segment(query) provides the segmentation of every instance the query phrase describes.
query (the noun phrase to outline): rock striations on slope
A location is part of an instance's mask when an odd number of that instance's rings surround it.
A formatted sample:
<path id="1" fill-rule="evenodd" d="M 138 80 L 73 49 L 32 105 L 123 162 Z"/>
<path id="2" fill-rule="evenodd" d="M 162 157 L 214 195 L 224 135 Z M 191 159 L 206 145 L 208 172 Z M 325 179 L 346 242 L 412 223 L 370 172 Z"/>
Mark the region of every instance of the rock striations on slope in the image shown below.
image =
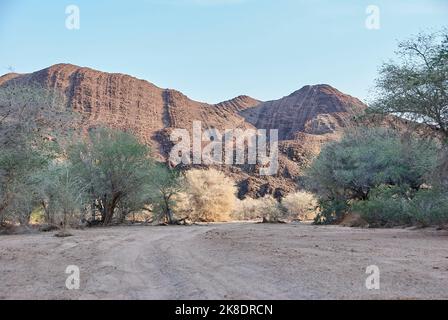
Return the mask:
<path id="1" fill-rule="evenodd" d="M 244 95 L 216 104 L 210 104 L 194 101 L 177 90 L 160 88 L 149 82 L 123 74 L 103 72 L 68 64 L 58 64 L 30 74 L 6 74 L 0 78 L 0 87 L 7 85 L 13 81 L 23 85 L 37 85 L 56 90 L 62 93 L 67 103 L 67 107 L 81 114 L 83 129 L 99 126 L 107 126 L 119 129 L 131 130 L 143 141 L 152 147 L 158 159 L 166 158 L 172 145 L 169 143 L 168 134 L 174 128 L 185 128 L 191 132 L 193 121 L 201 121 L 203 128 L 233 129 L 240 128 L 279 129 L 280 143 L 280 170 L 276 176 L 260 177 L 255 166 L 225 166 L 221 168 L 238 181 L 240 195 L 262 196 L 268 192 L 277 196 L 294 190 L 300 172 L 311 156 L 316 154 L 324 142 L 336 139 L 355 115 L 361 113 L 366 107 L 360 100 L 345 94 L 330 86 L 324 84 L 304 87 L 281 99 L 263 102 Z"/>

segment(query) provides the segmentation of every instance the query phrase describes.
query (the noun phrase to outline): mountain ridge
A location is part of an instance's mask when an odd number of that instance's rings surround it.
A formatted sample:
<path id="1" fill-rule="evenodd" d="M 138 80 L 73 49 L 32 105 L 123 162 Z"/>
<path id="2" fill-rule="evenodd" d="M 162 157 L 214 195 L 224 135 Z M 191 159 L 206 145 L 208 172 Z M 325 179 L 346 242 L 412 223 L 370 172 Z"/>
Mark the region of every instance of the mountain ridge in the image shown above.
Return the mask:
<path id="1" fill-rule="evenodd" d="M 355 98 L 355 97 L 345 93 L 343 93 L 331 85 L 324 83 L 305 85 L 295 91 L 280 98 L 263 101 L 250 96 L 249 95 L 241 94 L 216 103 L 209 103 L 196 100 L 184 94 L 180 91 L 169 87 L 163 88 L 148 80 L 132 76 L 128 74 L 117 72 L 106 72 L 90 67 L 85 67 L 67 63 L 58 63 L 33 72 L 25 73 L 11 72 L 0 75 L 0 85 L 9 80 L 22 76 L 28 76 L 43 73 L 54 69 L 65 68 L 73 68 L 82 71 L 87 71 L 98 72 L 114 76 L 122 76 L 149 83 L 151 85 L 163 90 L 173 90 L 181 93 L 186 96 L 190 100 L 215 106 L 220 106 L 233 101 L 244 100 L 262 103 L 263 102 L 277 101 L 277 100 L 295 95 L 301 91 L 309 88 L 328 89 L 343 95 Z M 361 104 L 363 102 L 357 98 Z"/>
<path id="2" fill-rule="evenodd" d="M 235 178 L 240 188 L 240 195 L 262 196 L 267 193 L 278 195 L 294 190 L 297 183 L 297 178 L 310 157 L 316 155 L 323 143 L 337 139 L 356 113 L 362 112 L 366 107 L 360 100 L 344 93 L 327 84 L 307 85 L 278 100 L 261 101 L 246 95 L 240 95 L 231 99 L 214 104 L 196 101 L 176 89 L 162 88 L 148 81 L 124 74 L 103 72 L 90 68 L 67 64 L 58 64 L 27 74 L 10 73 L 0 77 L 0 87 L 14 82 L 23 85 L 37 85 L 60 92 L 66 97 L 67 107 L 81 114 L 83 130 L 98 126 L 105 126 L 134 132 L 143 142 L 151 146 L 157 159 L 166 160 L 172 145 L 168 135 L 175 128 L 186 129 L 191 132 L 193 121 L 201 121 L 202 128 L 233 129 L 278 129 L 280 141 L 279 170 L 276 175 L 268 177 L 259 176 L 256 166 L 244 165 L 221 167 L 225 172 Z"/>

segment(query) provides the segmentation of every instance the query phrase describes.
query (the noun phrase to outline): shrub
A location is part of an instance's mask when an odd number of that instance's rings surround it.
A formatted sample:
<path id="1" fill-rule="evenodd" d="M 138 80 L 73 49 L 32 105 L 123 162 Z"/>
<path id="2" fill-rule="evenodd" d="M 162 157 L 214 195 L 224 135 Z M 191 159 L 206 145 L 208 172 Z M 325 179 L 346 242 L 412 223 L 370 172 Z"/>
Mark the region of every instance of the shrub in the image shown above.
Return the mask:
<path id="1" fill-rule="evenodd" d="M 234 211 L 231 216 L 236 220 L 254 220 L 262 218 L 262 212 L 261 214 L 262 208 L 260 199 L 255 199 L 248 197 L 240 201 L 238 198 L 235 207 Z"/>
<path id="2" fill-rule="evenodd" d="M 360 213 L 363 218 L 372 226 L 379 227 L 383 226 L 412 225 L 428 226 L 433 225 L 440 225 L 448 223 L 448 194 L 439 189 L 421 189 L 417 191 L 404 187 L 387 186 L 382 186 L 372 191 L 372 196 L 367 200 L 356 202 L 353 206 L 353 210 Z"/>
<path id="3" fill-rule="evenodd" d="M 47 170 L 42 171 L 37 177 L 40 188 L 39 192 L 46 222 L 55 225 L 60 225 L 63 230 L 72 225 L 79 224 L 86 198 L 86 193 L 87 189 L 80 176 L 74 173 L 72 167 L 66 163 L 58 163 L 49 166 Z"/>
<path id="4" fill-rule="evenodd" d="M 214 169 L 203 170 L 197 169 L 189 170 L 185 175 L 185 192 L 186 196 L 183 204 L 180 204 L 179 207 L 190 207 L 188 217 L 193 221 L 211 222 L 222 221 L 226 221 L 230 219 L 230 215 L 234 209 L 236 200 L 236 194 L 237 190 L 234 181 L 223 173 Z"/>
<path id="5" fill-rule="evenodd" d="M 387 226 L 391 227 L 397 225 L 408 225 L 412 223 L 412 219 L 409 213 L 409 202 L 406 193 L 403 189 L 398 187 L 380 186 L 372 191 L 371 197 L 367 200 L 355 202 L 352 210 L 359 213 L 371 226 L 376 227 Z"/>
<path id="6" fill-rule="evenodd" d="M 438 189 L 422 189 L 417 192 L 415 196 L 412 200 L 410 204 L 410 214 L 415 223 L 426 226 L 429 225 L 442 225 L 448 223 L 448 194 L 446 191 Z"/>
<path id="7" fill-rule="evenodd" d="M 232 212 L 232 217 L 237 220 L 252 220 L 261 219 L 267 223 L 275 223 L 279 222 L 283 219 L 288 218 L 288 213 L 285 207 L 282 206 L 275 198 L 270 195 L 267 195 L 261 198 L 255 199 L 249 197 L 243 200 L 238 200 L 233 213 Z"/>
<path id="8" fill-rule="evenodd" d="M 181 191 L 177 192 L 173 197 L 173 214 L 175 218 L 175 219 L 186 220 L 191 220 L 190 216 L 194 215 L 193 214 L 193 210 L 190 204 L 189 198 L 189 194 L 185 191 L 186 189 L 186 184 L 183 180 L 184 186 Z"/>
<path id="9" fill-rule="evenodd" d="M 297 218 L 301 220 L 307 220 L 314 219 L 316 215 L 316 211 L 318 204 L 316 197 L 312 193 L 306 192 L 296 191 L 298 192 L 288 194 L 281 202 L 286 209 L 290 217 Z"/>
<path id="10" fill-rule="evenodd" d="M 263 219 L 263 222 L 274 223 L 280 222 L 283 219 L 287 218 L 287 211 L 272 195 L 267 195 L 262 198 L 258 199 L 259 202 L 261 215 Z"/>
<path id="11" fill-rule="evenodd" d="M 433 142 L 410 136 L 405 137 L 393 130 L 388 130 L 380 128 L 353 128 L 346 132 L 341 141 L 332 142 L 323 147 L 322 151 L 314 161 L 306 174 L 308 186 L 319 194 L 321 207 L 320 221 L 325 223 L 327 218 L 332 222 L 337 221 L 354 200 L 368 200 L 371 190 L 381 185 L 390 185 L 407 186 L 416 191 L 425 181 L 429 173 L 433 171 L 437 163 L 437 147 Z"/>
<path id="12" fill-rule="evenodd" d="M 314 219 L 314 224 L 330 224 L 340 222 L 344 217 L 350 206 L 347 200 L 339 198 L 325 199 L 321 198 L 318 202 L 319 210 Z"/>
<path id="13" fill-rule="evenodd" d="M 317 204 L 317 200 L 311 193 L 305 192 L 298 192 L 287 195 L 281 203 L 271 196 L 267 195 L 262 198 L 254 199 L 249 197 L 243 200 L 237 200 L 236 206 L 232 216 L 238 220 L 248 220 L 263 219 L 264 222 L 279 222 L 283 220 L 300 218 L 302 220 L 313 219 L 316 211 Z"/>
<path id="14" fill-rule="evenodd" d="M 184 187 L 182 177 L 179 171 L 167 167 L 161 164 L 157 164 L 153 169 L 151 175 L 151 190 L 150 197 L 153 207 L 155 221 L 163 221 L 172 224 L 177 222 L 174 213 L 176 205 L 176 196 L 181 190 Z"/>
<path id="15" fill-rule="evenodd" d="M 378 128 L 353 128 L 345 133 L 341 141 L 333 142 L 326 145 L 313 163 L 307 174 L 312 187 L 318 188 L 319 193 L 334 196 L 343 196 L 347 199 L 367 199 L 371 189 L 383 184 L 396 185 L 408 185 L 413 188 L 418 188 L 424 181 L 425 176 L 433 170 L 437 162 L 437 149 L 434 143 L 414 137 L 403 137 L 397 131 Z"/>

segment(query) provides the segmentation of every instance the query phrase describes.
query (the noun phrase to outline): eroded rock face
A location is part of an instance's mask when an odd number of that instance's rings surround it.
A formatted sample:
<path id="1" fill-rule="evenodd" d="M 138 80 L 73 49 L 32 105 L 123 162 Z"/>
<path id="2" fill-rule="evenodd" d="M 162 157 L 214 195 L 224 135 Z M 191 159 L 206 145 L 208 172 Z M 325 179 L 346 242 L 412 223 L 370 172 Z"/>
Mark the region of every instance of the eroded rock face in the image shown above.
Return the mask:
<path id="1" fill-rule="evenodd" d="M 103 125 L 121 129 L 130 129 L 149 145 L 152 141 L 151 137 L 154 132 L 164 127 L 164 100 L 163 96 L 164 90 L 146 81 L 140 80 L 126 75 L 106 73 L 66 64 L 59 64 L 31 74 L 16 76 L 14 80 L 20 83 L 32 85 L 36 84 L 55 89 L 63 93 L 66 99 L 67 107 L 80 113 L 83 118 L 82 124 L 87 128 Z"/>
<path id="2" fill-rule="evenodd" d="M 247 165 L 219 167 L 235 179 L 240 187 L 239 197 L 250 196 L 262 196 L 268 193 L 281 196 L 296 189 L 298 176 L 311 157 L 319 152 L 321 146 L 324 142 L 337 139 L 341 131 L 351 120 L 353 116 L 363 111 L 366 106 L 357 99 L 344 94 L 328 85 L 306 86 L 284 98 L 278 100 L 263 102 L 244 95 L 216 104 L 209 104 L 195 101 L 176 90 L 160 88 L 151 83 L 127 75 L 107 73 L 68 64 L 59 64 L 30 74 L 8 74 L 0 77 L 0 86 L 8 85 L 12 80 L 25 85 L 38 85 L 57 90 L 63 93 L 68 107 L 82 115 L 82 130 L 103 125 L 119 129 L 130 130 L 146 143 L 152 146 L 155 156 L 161 160 L 167 157 L 172 144 L 169 140 L 169 135 L 173 128 L 184 128 L 191 132 L 193 121 L 202 121 L 202 128 L 233 129 L 240 128 L 279 129 L 280 146 L 279 171 L 275 176 L 259 176 L 255 166 Z"/>
<path id="3" fill-rule="evenodd" d="M 350 120 L 353 115 L 358 114 L 366 107 L 360 100 L 344 94 L 329 85 L 315 85 L 313 86 L 306 86 L 284 98 L 277 100 L 265 102 L 241 112 L 245 119 L 257 128 L 274 129 L 279 129 L 279 139 L 284 140 L 292 140 L 296 138 L 297 133 L 319 134 L 333 133 L 346 125 Z"/>

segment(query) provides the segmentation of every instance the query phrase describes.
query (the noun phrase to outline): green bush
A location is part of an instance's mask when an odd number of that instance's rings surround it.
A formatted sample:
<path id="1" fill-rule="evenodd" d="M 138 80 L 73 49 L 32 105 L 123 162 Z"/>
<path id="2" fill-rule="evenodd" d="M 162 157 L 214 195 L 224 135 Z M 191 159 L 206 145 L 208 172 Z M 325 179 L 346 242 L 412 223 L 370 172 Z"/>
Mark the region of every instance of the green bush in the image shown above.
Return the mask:
<path id="1" fill-rule="evenodd" d="M 424 177 L 433 170 L 437 162 L 437 149 L 434 143 L 413 137 L 405 137 L 396 131 L 379 128 L 353 128 L 345 133 L 340 141 L 332 142 L 324 146 L 320 154 L 314 161 L 306 174 L 310 187 L 317 190 L 321 195 L 335 198 L 356 199 L 367 199 L 371 189 L 383 184 L 398 185 L 407 185 L 417 189 L 424 181 Z"/>
<path id="2" fill-rule="evenodd" d="M 330 224 L 335 223 L 341 221 L 345 214 L 349 210 L 349 205 L 347 201 L 343 199 L 339 199 L 319 199 L 319 205 L 320 209 L 318 213 L 314 219 L 314 224 Z"/>
<path id="3" fill-rule="evenodd" d="M 59 225 L 64 229 L 72 225 L 76 225 L 79 223 L 83 209 L 87 199 L 87 186 L 83 180 L 74 172 L 73 167 L 66 163 L 55 163 L 48 166 L 47 170 L 42 170 L 36 177 L 40 187 L 38 192 L 41 206 L 42 206 L 45 220 L 45 222 L 54 225 Z"/>
<path id="4" fill-rule="evenodd" d="M 316 219 L 316 223 L 333 223 L 340 220 L 353 202 L 370 199 L 372 190 L 382 185 L 395 186 L 405 186 L 412 190 L 417 190 L 426 182 L 427 176 L 436 168 L 438 148 L 434 142 L 411 136 L 405 136 L 394 130 L 379 128 L 362 128 L 349 129 L 340 141 L 332 142 L 324 146 L 321 152 L 306 173 L 308 187 L 319 195 L 321 212 Z M 368 205 L 382 206 L 385 198 L 377 195 L 378 199 Z M 390 206 L 396 209 L 400 204 L 391 200 Z M 385 212 L 389 209 L 384 208 L 378 211 Z"/>
<path id="5" fill-rule="evenodd" d="M 381 186 L 371 191 L 373 192 L 368 200 L 358 201 L 353 204 L 352 210 L 355 212 L 360 213 L 363 218 L 373 227 L 387 226 L 391 227 L 397 225 L 402 225 L 411 224 L 412 220 L 409 211 L 409 201 L 406 197 L 406 193 L 403 189 L 398 187 Z"/>
<path id="6" fill-rule="evenodd" d="M 415 223 L 426 226 L 429 225 L 440 225 L 448 223 L 448 194 L 446 191 L 438 189 L 430 189 L 424 190 L 424 189 L 418 191 L 415 196 L 412 200 L 410 204 L 410 213 Z"/>
<path id="7" fill-rule="evenodd" d="M 362 201 L 358 201 L 353 204 L 352 210 L 359 213 L 372 227 L 389 227 L 401 225 L 417 225 L 421 226 L 440 225 L 448 223 L 448 195 L 443 191 L 436 189 L 423 189 L 416 191 L 402 187 L 381 186 L 372 191 L 371 197 L 367 200 Z"/>
<path id="8" fill-rule="evenodd" d="M 160 164 L 156 164 L 153 168 L 151 176 L 150 193 L 149 198 L 152 203 L 154 216 L 154 220 L 164 222 L 171 224 L 177 223 L 177 219 L 174 215 L 177 202 L 176 196 L 177 197 L 184 187 L 183 175 L 177 170 L 169 168 L 167 166 Z"/>

